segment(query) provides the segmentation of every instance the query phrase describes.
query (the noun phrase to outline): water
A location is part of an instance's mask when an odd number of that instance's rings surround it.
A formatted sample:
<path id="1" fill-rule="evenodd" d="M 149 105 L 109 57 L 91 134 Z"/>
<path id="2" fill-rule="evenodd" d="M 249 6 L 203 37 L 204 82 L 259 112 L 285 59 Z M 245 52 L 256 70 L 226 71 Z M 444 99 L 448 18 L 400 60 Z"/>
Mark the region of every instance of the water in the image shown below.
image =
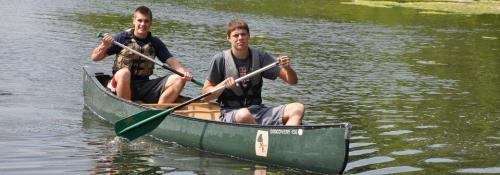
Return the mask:
<path id="1" fill-rule="evenodd" d="M 264 90 L 265 102 L 272 104 L 299 101 L 305 104 L 307 109 L 306 120 L 311 123 L 349 122 L 353 124 L 349 163 L 345 174 L 500 174 L 500 76 L 500 20 L 498 15 L 440 15 L 420 14 L 415 10 L 398 8 L 382 9 L 345 5 L 335 1 L 280 1 L 266 2 L 225 0 L 216 2 L 194 1 L 147 2 L 143 4 L 152 7 L 154 14 L 153 32 L 165 41 L 171 52 L 193 71 L 195 78 L 203 79 L 208 68 L 205 63 L 217 52 L 227 48 L 223 27 L 231 18 L 244 18 L 249 24 L 253 38 L 252 45 L 276 54 L 289 54 L 300 80 L 298 85 L 291 87 L 281 82 L 266 81 Z M 81 84 L 82 65 L 91 65 L 110 70 L 112 59 L 96 62 L 90 61 L 90 53 L 97 43 L 96 32 L 117 32 L 130 27 L 132 10 L 140 4 L 133 1 L 2 1 L 0 31 L 4 39 L 0 41 L 0 149 L 0 174 L 105 174 L 109 173 L 176 174 L 250 174 L 258 173 L 301 174 L 305 172 L 275 167 L 263 167 L 257 164 L 202 152 L 170 143 L 143 138 L 128 144 L 115 140 L 112 126 L 84 109 Z M 199 88 L 190 84 L 184 94 L 197 96 Z M 157 75 L 167 74 L 162 70 L 156 70 Z"/>

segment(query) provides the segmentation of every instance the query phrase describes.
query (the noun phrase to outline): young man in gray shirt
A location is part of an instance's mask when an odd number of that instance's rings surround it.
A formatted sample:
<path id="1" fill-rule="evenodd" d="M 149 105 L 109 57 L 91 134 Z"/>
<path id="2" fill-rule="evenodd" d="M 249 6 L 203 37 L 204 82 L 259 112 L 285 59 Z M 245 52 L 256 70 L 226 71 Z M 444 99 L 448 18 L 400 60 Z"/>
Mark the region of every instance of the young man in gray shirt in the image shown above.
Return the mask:
<path id="1" fill-rule="evenodd" d="M 206 93 L 217 86 L 224 86 L 225 89 L 217 91 L 206 97 L 205 100 L 212 100 L 216 98 L 221 107 L 221 121 L 235 123 L 241 123 L 267 125 L 297 125 L 301 124 L 304 112 L 304 105 L 300 103 L 293 103 L 269 107 L 262 104 L 261 92 L 263 83 L 262 78 L 274 80 L 278 77 L 291 85 L 297 84 L 298 80 L 297 75 L 290 65 L 290 58 L 287 56 L 281 56 L 277 58 L 280 65 L 267 70 L 249 79 L 236 83 L 235 79 L 243 76 L 269 64 L 277 61 L 268 53 L 255 49 L 249 47 L 250 34 L 248 25 L 243 20 L 235 19 L 230 22 L 227 26 L 227 40 L 231 43 L 231 48 L 220 53 L 214 56 L 209 70 L 209 74 L 204 84 L 203 93 Z"/>

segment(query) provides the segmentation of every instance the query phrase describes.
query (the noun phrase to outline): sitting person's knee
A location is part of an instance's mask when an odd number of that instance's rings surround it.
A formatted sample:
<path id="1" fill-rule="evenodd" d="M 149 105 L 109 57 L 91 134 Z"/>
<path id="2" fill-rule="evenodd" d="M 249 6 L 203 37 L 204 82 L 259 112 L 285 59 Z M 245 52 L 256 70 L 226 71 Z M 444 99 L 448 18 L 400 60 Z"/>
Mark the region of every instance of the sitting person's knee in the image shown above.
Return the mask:
<path id="1" fill-rule="evenodd" d="M 235 114 L 235 119 L 237 122 L 250 123 L 254 123 L 251 121 L 255 121 L 254 120 L 249 110 L 245 108 L 238 110 Z"/>
<path id="2" fill-rule="evenodd" d="M 238 116 L 244 116 L 242 117 L 250 115 L 250 111 L 246 108 L 241 108 L 243 109 L 238 110 L 235 115 Z"/>
<path id="3" fill-rule="evenodd" d="M 175 75 L 169 75 L 171 76 L 167 77 L 173 81 L 180 81 L 181 79 L 182 78 L 178 75 L 174 74 Z"/>
<path id="4" fill-rule="evenodd" d="M 182 81 L 182 77 L 181 77 L 178 75 L 172 75 L 170 76 L 169 76 L 166 83 L 165 82 L 165 87 L 168 87 L 173 85 L 175 87 L 180 87 L 182 88 L 186 82 Z"/>
<path id="5" fill-rule="evenodd" d="M 123 68 L 119 70 L 114 74 L 114 75 L 116 79 L 123 79 L 128 78 L 128 80 L 131 76 L 131 73 L 129 69 L 127 68 Z"/>
<path id="6" fill-rule="evenodd" d="M 293 109 L 295 111 L 303 113 L 305 108 L 303 104 L 296 102 L 297 103 L 293 103 L 289 104 L 291 109 Z"/>

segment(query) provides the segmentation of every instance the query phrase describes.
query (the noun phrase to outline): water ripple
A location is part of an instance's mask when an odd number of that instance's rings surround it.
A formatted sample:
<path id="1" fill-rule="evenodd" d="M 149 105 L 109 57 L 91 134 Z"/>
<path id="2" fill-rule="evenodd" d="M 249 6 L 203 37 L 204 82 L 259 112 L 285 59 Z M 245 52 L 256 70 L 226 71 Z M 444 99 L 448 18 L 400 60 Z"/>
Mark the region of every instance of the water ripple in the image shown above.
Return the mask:
<path id="1" fill-rule="evenodd" d="M 381 133 L 380 135 L 400 135 L 412 133 L 414 131 L 406 130 L 399 130 L 395 131 L 390 131 Z"/>
<path id="2" fill-rule="evenodd" d="M 368 154 L 373 153 L 378 151 L 378 149 L 363 149 L 361 150 L 351 151 L 349 152 L 349 156 L 356 156 Z"/>
<path id="3" fill-rule="evenodd" d="M 451 159 L 445 158 L 430 158 L 425 160 L 424 161 L 424 162 L 429 163 L 452 163 L 457 162 L 459 161 Z"/>
<path id="4" fill-rule="evenodd" d="M 470 168 L 460 169 L 455 172 L 459 173 L 476 174 L 500 174 L 500 167 L 490 167 L 486 168 Z"/>
<path id="5" fill-rule="evenodd" d="M 432 145 L 427 146 L 430 148 L 442 148 L 450 145 L 448 144 L 434 144 Z"/>
<path id="6" fill-rule="evenodd" d="M 422 168 L 418 168 L 410 166 L 400 166 L 396 167 L 392 167 L 382 168 L 374 170 L 367 171 L 355 174 L 352 175 L 378 175 L 393 174 L 411 172 L 420 171 L 424 170 Z"/>
<path id="7" fill-rule="evenodd" d="M 376 143 L 350 143 L 349 146 L 350 150 L 352 148 L 363 147 L 373 145 Z"/>
<path id="8" fill-rule="evenodd" d="M 350 162 L 348 164 L 346 167 L 345 171 L 348 171 L 355 168 L 366 166 L 374 164 L 378 164 L 388 162 L 395 160 L 394 158 L 385 156 L 381 156 L 377 157 L 374 157 L 358 160 Z"/>
<path id="9" fill-rule="evenodd" d="M 415 150 L 409 149 L 407 150 L 399 151 L 395 151 L 391 152 L 392 155 L 396 155 L 400 156 L 403 155 L 410 155 L 422 153 L 424 151 L 419 150 Z"/>

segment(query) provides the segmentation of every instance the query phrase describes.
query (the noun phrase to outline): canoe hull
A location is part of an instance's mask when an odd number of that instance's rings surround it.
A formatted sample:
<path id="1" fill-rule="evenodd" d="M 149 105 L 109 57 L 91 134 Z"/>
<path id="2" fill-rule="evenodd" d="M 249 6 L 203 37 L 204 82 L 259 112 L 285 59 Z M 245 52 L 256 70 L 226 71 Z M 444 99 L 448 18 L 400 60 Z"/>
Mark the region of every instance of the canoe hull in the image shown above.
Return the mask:
<path id="1" fill-rule="evenodd" d="M 329 125 L 276 126 L 265 126 L 225 123 L 217 121 L 199 119 L 175 114 L 170 114 L 156 129 L 151 132 L 150 136 L 163 140 L 177 143 L 184 146 L 193 147 L 201 150 L 271 165 L 276 165 L 329 174 L 341 174 L 347 164 L 348 148 L 350 133 L 350 124 L 344 123 Z M 122 100 L 108 91 L 102 86 L 97 77 L 106 75 L 100 74 L 88 67 L 84 67 L 83 88 L 86 107 L 100 117 L 113 124 L 119 120 L 139 112 L 150 109 L 138 104 Z"/>

